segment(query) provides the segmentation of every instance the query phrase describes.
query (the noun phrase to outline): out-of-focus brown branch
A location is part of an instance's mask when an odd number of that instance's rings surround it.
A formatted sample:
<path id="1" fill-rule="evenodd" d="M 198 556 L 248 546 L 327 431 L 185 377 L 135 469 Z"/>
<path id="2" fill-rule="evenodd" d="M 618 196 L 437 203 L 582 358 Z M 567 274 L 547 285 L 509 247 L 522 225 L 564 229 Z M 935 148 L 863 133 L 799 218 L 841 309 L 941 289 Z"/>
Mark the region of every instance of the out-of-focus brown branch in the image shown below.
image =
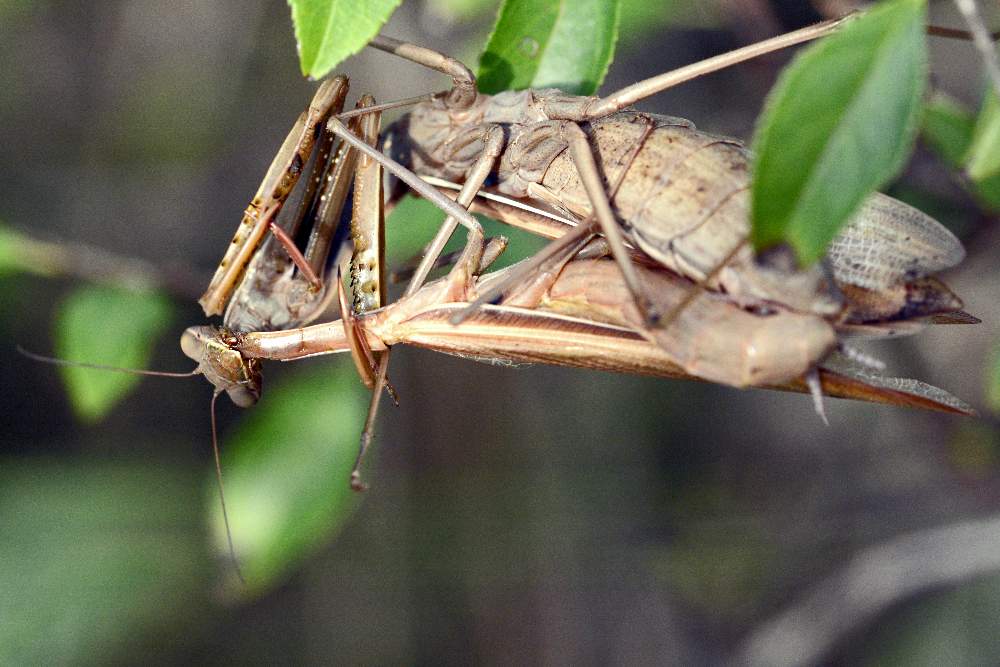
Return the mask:
<path id="1" fill-rule="evenodd" d="M 77 278 L 130 290 L 160 289 L 185 300 L 196 300 L 205 281 L 198 271 L 182 267 L 169 271 L 164 270 L 145 260 L 119 255 L 103 249 L 79 243 L 66 243 L 40 240 L 23 233 L 0 227 L 0 241 L 4 254 L 11 259 L 7 263 L 24 272 L 51 278 L 64 277 Z"/>
<path id="2" fill-rule="evenodd" d="M 997 95 L 1000 96 L 1000 63 L 993 40 L 979 12 L 974 0 L 953 0 L 969 26 L 973 41 L 983 60 L 985 69 L 990 77 Z"/>
<path id="3" fill-rule="evenodd" d="M 843 569 L 824 580 L 750 634 L 733 658 L 732 664 L 801 665 L 815 664 L 850 633 L 871 623 L 873 619 L 893 605 L 933 589 L 959 584 L 975 577 L 1000 571 L 1000 516 L 987 519 L 956 524 L 909 534 L 865 550 L 853 557 Z"/>

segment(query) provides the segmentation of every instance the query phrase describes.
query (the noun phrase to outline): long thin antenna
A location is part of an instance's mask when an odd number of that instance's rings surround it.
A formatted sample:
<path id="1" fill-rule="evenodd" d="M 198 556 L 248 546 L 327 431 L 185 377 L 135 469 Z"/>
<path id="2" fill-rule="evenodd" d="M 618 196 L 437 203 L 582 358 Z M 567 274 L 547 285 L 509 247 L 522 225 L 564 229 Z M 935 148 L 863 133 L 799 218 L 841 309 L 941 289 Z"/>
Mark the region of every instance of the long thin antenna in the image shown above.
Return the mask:
<path id="1" fill-rule="evenodd" d="M 211 426 L 213 450 L 217 481 L 226 534 L 230 556 L 237 576 L 242 584 L 246 586 L 246 581 L 241 571 L 234 547 L 225 499 L 217 435 L 216 414 L 215 408 L 217 399 L 222 391 L 216 390 L 213 394 L 211 402 Z"/>
<path id="2" fill-rule="evenodd" d="M 425 94 L 372 106 L 358 108 L 337 114 L 337 117 L 343 120 L 362 115 L 418 104 L 425 101 L 431 101 L 437 96 L 447 92 L 448 91 L 442 91 L 438 93 Z"/>
<path id="3" fill-rule="evenodd" d="M 197 368 L 189 372 L 177 372 L 155 371 L 125 368 L 106 365 L 88 363 L 44 356 L 27 350 L 16 344 L 17 352 L 30 359 L 40 362 L 63 366 L 84 368 L 148 376 L 173 377 L 193 377 L 201 374 L 201 371 Z"/>
<path id="4" fill-rule="evenodd" d="M 17 345 L 17 352 L 30 359 L 49 364 L 150 376 L 173 377 L 191 377 L 202 374 L 198 368 L 189 372 L 172 372 L 131 369 L 97 364 L 85 363 L 45 356 L 31 352 Z M 216 474 L 229 551 L 237 576 L 242 584 L 246 586 L 246 581 L 242 573 L 237 559 L 232 536 L 225 499 L 221 470 L 220 454 L 218 445 L 215 407 L 217 398 L 222 391 L 216 390 L 213 394 L 211 402 L 211 426 L 213 450 Z"/>

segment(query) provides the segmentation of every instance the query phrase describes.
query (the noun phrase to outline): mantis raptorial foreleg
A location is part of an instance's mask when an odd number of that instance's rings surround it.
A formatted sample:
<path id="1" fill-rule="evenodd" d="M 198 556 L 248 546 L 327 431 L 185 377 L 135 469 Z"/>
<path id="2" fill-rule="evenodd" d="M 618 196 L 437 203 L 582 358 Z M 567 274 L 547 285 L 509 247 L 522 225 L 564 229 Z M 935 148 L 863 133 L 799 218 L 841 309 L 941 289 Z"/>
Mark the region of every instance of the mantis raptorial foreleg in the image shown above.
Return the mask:
<path id="1" fill-rule="evenodd" d="M 336 77 L 322 82 L 307 110 L 299 117 L 273 161 L 258 190 L 245 212 L 241 223 L 208 288 L 199 301 L 207 315 L 220 314 L 262 241 L 270 221 L 274 220 L 297 181 L 312 151 L 318 131 L 331 115 L 342 110 L 348 87 L 346 77 Z"/>
<path id="2" fill-rule="evenodd" d="M 354 302 L 351 307 L 357 312 L 365 312 L 385 305 L 386 296 L 385 233 L 382 166 L 367 156 L 362 156 L 357 160 L 354 182 L 353 207 L 350 233 L 354 246 L 350 264 L 350 278 Z M 362 140 L 372 146 L 377 146 L 381 127 L 381 113 L 373 112 L 362 117 L 359 121 L 359 134 Z M 358 103 L 358 108 L 375 107 L 375 99 L 369 95 L 364 95 Z"/>
<path id="3" fill-rule="evenodd" d="M 245 274 L 248 266 L 257 256 L 268 229 L 315 291 L 323 287 L 322 273 L 343 205 L 351 185 L 357 154 L 346 144 L 334 147 L 336 136 L 326 128 L 326 121 L 331 117 L 342 113 L 348 86 L 347 77 L 339 76 L 321 83 L 307 111 L 300 115 L 272 163 L 255 196 L 245 212 L 240 225 L 208 288 L 199 301 L 208 315 L 221 313 Z M 278 215 L 314 151 L 315 145 L 314 175 L 306 185 L 299 210 L 292 220 L 279 226 Z M 377 106 L 369 99 L 354 110 L 343 114 L 344 119 L 350 118 L 351 129 L 358 131 L 383 109 L 412 104 L 427 100 L 434 96 L 422 96 Z M 310 241 L 303 252 L 294 243 L 296 228 L 307 219 L 313 224 Z"/>
<path id="4" fill-rule="evenodd" d="M 352 356 L 363 383 L 378 394 L 384 388 L 398 405 L 395 391 L 384 375 L 379 383 L 375 382 L 379 362 L 388 352 L 374 354 L 363 337 L 358 337 L 352 326 L 355 313 L 362 313 L 385 306 L 384 213 L 381 164 L 367 155 L 361 155 L 346 141 L 341 145 L 347 155 L 335 165 L 333 178 L 341 187 L 333 187 L 328 197 L 321 197 L 318 207 L 328 209 L 337 215 L 322 215 L 324 236 L 318 237 L 315 229 L 307 248 L 306 255 L 310 257 L 328 255 L 333 229 L 343 209 L 352 175 L 354 188 L 350 234 L 354 245 L 350 266 L 350 276 L 352 303 L 348 303 L 339 271 L 336 280 L 342 318 L 351 343 Z M 377 145 L 382 120 L 373 96 L 365 95 L 358 100 L 357 109 L 371 112 L 351 119 L 351 128 L 358 132 L 358 139 L 370 148 Z"/>
<path id="5" fill-rule="evenodd" d="M 454 203 L 424 183 L 430 190 L 456 208 L 459 214 L 448 216 L 427 248 L 424 255 L 404 293 L 403 298 L 413 295 L 423 284 L 447 242 L 464 216 L 477 223 L 470 230 L 465 248 L 446 279 L 449 284 L 448 293 L 457 299 L 464 300 L 480 267 L 486 248 L 482 228 L 463 207 L 468 207 L 489 175 L 504 146 L 503 130 L 498 126 L 488 126 L 481 138 L 484 150 L 469 173 L 457 198 Z M 386 383 L 390 352 L 388 348 L 381 355 L 373 380 L 373 391 L 364 429 L 361 436 L 358 456 L 351 474 L 351 487 L 359 491 L 366 489 L 360 478 L 360 467 L 374 434 L 374 422 L 380 403 L 382 386 Z M 491 263 L 496 256 L 490 258 Z"/>
<path id="6" fill-rule="evenodd" d="M 301 325 L 317 317 L 334 296 L 334 290 L 324 290 L 328 282 L 327 265 L 347 195 L 355 178 L 357 152 L 324 128 L 297 215 L 277 223 L 270 220 L 274 238 L 266 240 L 257 250 L 246 268 L 245 274 L 230 298 L 223 324 L 234 332 L 261 329 L 272 330 Z M 307 227 L 309 234 L 303 251 L 298 248 L 295 239 L 301 226 Z M 355 117 L 350 121 L 352 126 L 361 129 L 366 117 Z M 289 256 L 295 266 L 295 272 L 289 266 Z"/>

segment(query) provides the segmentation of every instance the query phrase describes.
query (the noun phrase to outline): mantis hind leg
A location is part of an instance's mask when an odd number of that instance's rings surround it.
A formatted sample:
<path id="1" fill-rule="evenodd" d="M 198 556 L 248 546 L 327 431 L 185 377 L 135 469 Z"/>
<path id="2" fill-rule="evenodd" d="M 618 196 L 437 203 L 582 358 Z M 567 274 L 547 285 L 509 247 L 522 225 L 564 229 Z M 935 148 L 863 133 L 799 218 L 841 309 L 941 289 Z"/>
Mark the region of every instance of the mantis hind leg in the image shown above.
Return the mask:
<path id="1" fill-rule="evenodd" d="M 557 279 L 562 266 L 586 247 L 602 255 L 610 252 L 610 242 L 605 240 L 599 249 L 590 245 L 590 239 L 599 229 L 592 214 L 568 231 L 562 233 L 530 259 L 523 262 L 506 277 L 481 292 L 477 299 L 466 308 L 454 315 L 451 320 L 453 324 L 458 324 L 470 317 L 486 303 L 493 303 L 506 294 L 508 303 L 522 305 L 534 305 L 542 293 Z M 618 177 L 606 197 L 609 202 L 614 200 L 630 168 L 656 126 L 652 118 L 643 116 L 645 124 L 643 131 L 631 149 L 619 161 Z"/>
<path id="2" fill-rule="evenodd" d="M 589 198 L 593 213 L 608 243 L 611 253 L 620 269 L 626 284 L 647 324 L 654 326 L 659 322 L 661 314 L 653 301 L 645 292 L 625 244 L 621 228 L 611 208 L 610 200 L 593 155 L 587 135 L 580 126 L 572 122 L 566 122 L 562 127 L 562 132 L 584 188 Z"/>

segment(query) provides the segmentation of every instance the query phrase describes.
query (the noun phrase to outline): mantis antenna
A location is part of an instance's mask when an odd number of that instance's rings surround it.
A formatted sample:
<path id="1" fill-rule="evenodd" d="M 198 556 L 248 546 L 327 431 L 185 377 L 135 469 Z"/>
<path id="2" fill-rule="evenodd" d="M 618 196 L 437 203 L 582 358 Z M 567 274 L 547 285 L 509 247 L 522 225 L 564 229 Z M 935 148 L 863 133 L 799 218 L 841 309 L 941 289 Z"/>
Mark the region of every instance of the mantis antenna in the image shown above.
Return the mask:
<path id="1" fill-rule="evenodd" d="M 53 365 L 84 368 L 146 376 L 183 378 L 201 375 L 202 371 L 198 368 L 188 372 L 155 371 L 125 368 L 99 364 L 80 362 L 41 355 L 27 350 L 17 344 L 16 349 L 18 353 L 32 360 Z M 220 456 L 218 444 L 215 405 L 221 390 L 216 389 L 211 400 L 211 424 L 212 442 L 216 476 L 227 539 L 229 552 L 236 574 L 242 584 L 246 584 L 236 556 L 225 499 L 221 470 Z"/>

